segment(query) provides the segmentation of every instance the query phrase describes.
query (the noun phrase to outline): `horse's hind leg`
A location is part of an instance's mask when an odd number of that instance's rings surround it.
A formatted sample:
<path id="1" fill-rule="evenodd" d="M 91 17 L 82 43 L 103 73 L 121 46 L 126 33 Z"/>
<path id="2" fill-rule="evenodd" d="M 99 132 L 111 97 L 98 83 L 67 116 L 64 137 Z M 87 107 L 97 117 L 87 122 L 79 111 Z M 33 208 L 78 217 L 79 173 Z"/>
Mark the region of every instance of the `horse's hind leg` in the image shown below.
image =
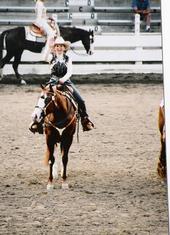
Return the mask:
<path id="1" fill-rule="evenodd" d="M 9 62 L 12 58 L 14 55 L 7 52 L 7 53 L 4 58 L 0 61 L 0 77 L 2 78 L 3 77 L 3 73 L 2 72 L 3 68 L 5 65 L 5 64 L 9 63 Z"/>
<path id="2" fill-rule="evenodd" d="M 26 84 L 27 83 L 23 80 L 21 80 L 21 76 L 18 71 L 18 67 L 21 60 L 21 58 L 23 51 L 18 51 L 16 55 L 15 53 L 14 60 L 14 61 L 12 65 L 17 79 L 20 81 L 22 81 L 22 84 Z"/>

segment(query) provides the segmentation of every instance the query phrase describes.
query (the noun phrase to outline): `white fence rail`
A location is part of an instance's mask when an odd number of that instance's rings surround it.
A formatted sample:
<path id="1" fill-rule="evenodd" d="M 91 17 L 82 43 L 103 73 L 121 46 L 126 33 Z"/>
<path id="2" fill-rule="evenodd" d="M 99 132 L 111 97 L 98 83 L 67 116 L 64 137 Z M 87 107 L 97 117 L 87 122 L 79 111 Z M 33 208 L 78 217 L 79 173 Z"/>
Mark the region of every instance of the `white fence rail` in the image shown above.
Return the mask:
<path id="1" fill-rule="evenodd" d="M 120 34 L 114 33 L 116 34 L 111 34 L 95 35 L 94 55 L 86 55 L 82 44 L 79 42 L 72 44 L 76 53 L 71 50 L 68 53 L 71 57 L 73 61 L 73 73 L 76 74 L 101 73 L 129 73 L 133 72 L 140 73 L 162 73 L 162 49 L 161 34 L 157 33 L 124 33 Z M 30 64 L 21 64 L 19 67 L 19 71 L 24 74 L 30 73 L 39 74 L 47 74 L 50 72 L 48 64 L 43 64 L 42 55 L 37 53 L 33 53 L 28 51 L 24 51 L 22 58 L 22 62 Z M 13 73 L 10 65 L 6 65 L 3 72 L 4 74 L 8 74 Z"/>

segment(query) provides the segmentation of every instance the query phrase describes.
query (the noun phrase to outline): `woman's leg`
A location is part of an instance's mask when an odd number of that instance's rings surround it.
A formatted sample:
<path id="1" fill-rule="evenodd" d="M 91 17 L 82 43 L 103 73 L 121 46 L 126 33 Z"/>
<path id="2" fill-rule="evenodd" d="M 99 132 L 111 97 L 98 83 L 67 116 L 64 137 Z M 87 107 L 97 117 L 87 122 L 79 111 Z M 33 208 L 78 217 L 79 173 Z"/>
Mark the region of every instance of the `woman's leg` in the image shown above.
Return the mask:
<path id="1" fill-rule="evenodd" d="M 81 96 L 80 93 L 73 83 L 69 80 L 65 82 L 65 85 L 69 88 L 70 86 L 70 91 L 71 91 L 73 96 L 78 104 L 78 110 L 81 117 L 81 118 L 88 117 L 88 115 L 86 109 L 85 102 Z"/>
<path id="2" fill-rule="evenodd" d="M 88 117 L 88 114 L 87 114 L 85 102 L 81 96 L 78 90 L 70 80 L 69 79 L 66 83 L 67 86 L 70 87 L 71 87 L 73 96 L 78 104 L 78 111 L 80 115 L 81 119 L 82 127 L 83 125 L 83 130 L 86 131 L 93 129 L 94 125 L 90 120 Z"/>

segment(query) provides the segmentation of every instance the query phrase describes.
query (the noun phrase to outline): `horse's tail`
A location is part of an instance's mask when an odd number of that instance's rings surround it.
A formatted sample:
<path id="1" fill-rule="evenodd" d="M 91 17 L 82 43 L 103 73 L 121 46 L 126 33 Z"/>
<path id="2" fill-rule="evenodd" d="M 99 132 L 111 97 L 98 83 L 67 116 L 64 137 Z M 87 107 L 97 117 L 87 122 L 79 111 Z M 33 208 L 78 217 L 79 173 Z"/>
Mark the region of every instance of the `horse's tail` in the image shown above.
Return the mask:
<path id="1" fill-rule="evenodd" d="M 8 31 L 8 30 L 4 31 L 3 31 L 0 36 L 0 60 L 2 60 L 3 52 L 4 38 L 6 34 Z"/>

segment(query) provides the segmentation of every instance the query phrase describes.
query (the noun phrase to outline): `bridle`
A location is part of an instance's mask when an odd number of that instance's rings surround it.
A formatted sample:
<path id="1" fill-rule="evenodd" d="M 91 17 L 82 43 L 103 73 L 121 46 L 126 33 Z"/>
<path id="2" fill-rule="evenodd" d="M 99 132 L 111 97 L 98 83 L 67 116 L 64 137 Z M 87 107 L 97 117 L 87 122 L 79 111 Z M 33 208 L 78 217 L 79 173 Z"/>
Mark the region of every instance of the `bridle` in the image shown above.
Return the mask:
<path id="1" fill-rule="evenodd" d="M 74 53 L 74 54 L 82 56 L 88 56 L 92 54 L 89 54 L 91 47 L 91 46 L 94 42 L 94 36 L 90 34 L 90 33 L 89 31 L 90 36 L 89 34 L 90 46 L 88 53 L 79 53 L 75 51 L 74 47 L 70 47 L 70 48 Z"/>

